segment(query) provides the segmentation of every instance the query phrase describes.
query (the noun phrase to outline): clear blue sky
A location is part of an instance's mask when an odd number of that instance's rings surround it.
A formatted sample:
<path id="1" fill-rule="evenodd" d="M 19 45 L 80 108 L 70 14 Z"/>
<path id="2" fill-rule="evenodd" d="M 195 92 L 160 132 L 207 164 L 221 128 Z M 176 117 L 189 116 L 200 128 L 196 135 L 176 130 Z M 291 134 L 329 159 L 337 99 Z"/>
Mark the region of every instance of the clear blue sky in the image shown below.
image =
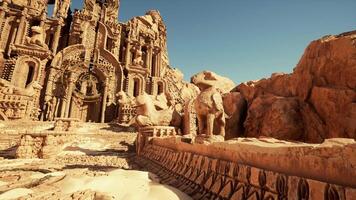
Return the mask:
<path id="1" fill-rule="evenodd" d="M 171 66 L 179 68 L 185 75 L 185 79 L 189 80 L 191 75 L 204 70 L 211 70 L 221 75 L 229 77 L 237 83 L 268 77 L 274 72 L 291 72 L 301 57 L 306 46 L 313 40 L 329 34 L 336 34 L 356 29 L 356 0 L 301 0 L 295 1 L 275 0 L 157 0 L 121 0 L 120 21 L 126 21 L 135 16 L 143 15 L 147 10 L 158 9 L 163 17 L 168 29 L 168 47 Z M 82 0 L 73 0 L 72 7 L 78 8 L 82 7 Z"/>

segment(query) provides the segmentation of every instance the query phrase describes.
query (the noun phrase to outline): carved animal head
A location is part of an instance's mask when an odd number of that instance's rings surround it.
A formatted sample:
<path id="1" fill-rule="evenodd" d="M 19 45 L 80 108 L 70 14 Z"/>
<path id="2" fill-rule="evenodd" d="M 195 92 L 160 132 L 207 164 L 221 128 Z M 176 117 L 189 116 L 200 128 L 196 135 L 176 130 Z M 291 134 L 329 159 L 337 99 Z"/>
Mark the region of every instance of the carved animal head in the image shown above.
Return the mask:
<path id="1" fill-rule="evenodd" d="M 202 71 L 204 72 L 195 75 L 191 78 L 191 82 L 197 86 L 198 86 L 201 91 L 203 91 L 215 85 L 216 81 L 217 81 L 216 74 L 212 72 L 208 71 Z"/>

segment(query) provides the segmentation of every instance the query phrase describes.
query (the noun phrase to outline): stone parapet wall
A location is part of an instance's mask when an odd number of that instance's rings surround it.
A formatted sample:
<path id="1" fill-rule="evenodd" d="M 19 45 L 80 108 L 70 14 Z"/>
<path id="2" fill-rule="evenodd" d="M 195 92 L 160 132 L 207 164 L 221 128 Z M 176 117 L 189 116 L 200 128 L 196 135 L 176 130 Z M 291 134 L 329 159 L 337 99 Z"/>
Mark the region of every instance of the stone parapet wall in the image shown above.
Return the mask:
<path id="1" fill-rule="evenodd" d="M 344 139 L 338 138 L 325 140 L 323 144 L 313 144 L 290 142 L 268 138 L 240 138 L 223 142 L 217 142 L 209 144 L 191 144 L 182 142 L 182 139 L 178 137 L 172 138 L 155 138 L 151 141 L 155 145 L 165 147 L 181 152 L 189 152 L 210 157 L 264 169 L 295 176 L 308 178 L 325 182 L 353 187 L 356 187 L 356 179 L 351 177 L 356 177 L 356 142 L 352 139 Z"/>
<path id="2" fill-rule="evenodd" d="M 193 197 L 193 199 L 285 199 L 313 199 L 317 200 L 324 199 L 332 200 L 345 199 L 356 199 L 356 190 L 351 188 L 304 178 L 271 171 L 245 165 L 234 162 L 207 156 L 191 152 L 178 150 L 173 148 L 167 148 L 153 144 L 146 146 L 141 155 L 138 162 L 160 177 L 162 182 L 178 188 Z"/>

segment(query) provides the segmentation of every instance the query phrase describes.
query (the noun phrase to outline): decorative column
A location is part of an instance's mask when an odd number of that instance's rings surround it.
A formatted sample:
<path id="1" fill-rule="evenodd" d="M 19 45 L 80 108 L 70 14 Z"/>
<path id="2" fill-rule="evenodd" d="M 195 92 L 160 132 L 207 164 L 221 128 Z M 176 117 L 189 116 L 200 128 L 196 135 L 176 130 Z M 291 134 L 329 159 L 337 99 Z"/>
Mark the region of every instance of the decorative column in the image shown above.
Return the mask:
<path id="1" fill-rule="evenodd" d="M 2 75 L 4 70 L 5 64 L 4 56 L 4 52 L 0 47 L 0 78 Z"/>
<path id="2" fill-rule="evenodd" d="M 155 83 L 156 85 L 155 77 L 152 77 L 151 80 L 151 95 L 155 95 Z"/>
<path id="3" fill-rule="evenodd" d="M 56 29 L 55 31 L 53 40 L 52 47 L 51 49 L 54 55 L 57 53 L 57 49 L 59 44 L 59 40 L 61 32 L 61 27 L 62 29 L 63 21 L 61 17 L 59 21 L 58 22 L 58 26 L 57 24 Z"/>
<path id="4" fill-rule="evenodd" d="M 128 95 L 134 96 L 134 82 L 133 78 L 131 74 L 128 74 L 127 79 L 127 94 L 130 94 Z"/>
<path id="5" fill-rule="evenodd" d="M 106 78 L 106 80 L 104 84 L 104 88 L 103 99 L 102 104 L 101 121 L 99 122 L 104 123 L 105 121 L 106 105 L 107 103 L 108 89 L 109 83 L 108 85 L 109 81 L 108 80 L 110 79 Z"/>
<path id="6" fill-rule="evenodd" d="M 60 118 L 64 118 L 65 116 L 65 110 L 67 102 L 66 98 L 64 96 L 61 100 L 62 102 L 61 109 Z"/>
<path id="7" fill-rule="evenodd" d="M 153 76 L 157 76 L 159 73 L 159 55 L 160 49 L 158 47 L 154 47 L 154 51 L 153 53 L 154 55 L 152 61 L 154 58 L 154 64 L 152 64 L 152 68 L 154 68 L 153 72 L 155 73 L 150 75 Z"/>
<path id="8" fill-rule="evenodd" d="M 131 53 L 131 42 L 128 40 L 126 40 L 127 44 L 126 50 L 125 55 L 126 53 L 125 58 L 125 67 L 127 68 L 130 63 L 131 63 L 131 59 L 129 58 L 131 58 L 130 53 L 131 55 L 130 51 Z"/>
<path id="9" fill-rule="evenodd" d="M 162 62 L 162 58 L 161 53 L 162 55 L 161 49 L 158 49 L 158 52 L 156 58 L 156 65 L 157 63 L 156 72 L 156 76 L 160 76 L 161 72 Z"/>
<path id="10" fill-rule="evenodd" d="M 22 13 L 22 17 L 21 15 L 19 26 L 17 32 L 15 43 L 16 44 L 21 44 L 23 40 L 23 36 L 25 35 L 26 29 L 26 21 L 27 13 L 28 9 L 26 8 L 25 7 Z"/>
<path id="11" fill-rule="evenodd" d="M 41 16 L 40 26 L 43 30 L 44 28 L 44 27 L 46 20 L 47 16 L 47 12 L 43 12 Z"/>
<path id="12" fill-rule="evenodd" d="M 149 49 L 148 51 L 149 46 L 146 45 L 146 50 L 145 55 L 146 53 L 145 57 L 145 61 L 144 62 L 145 66 L 144 66 L 148 71 L 149 67 L 149 54 L 148 56 L 149 52 L 148 54 Z"/>
<path id="13" fill-rule="evenodd" d="M 73 91 L 75 84 L 75 79 L 74 81 L 75 76 L 72 72 L 69 78 L 69 82 L 68 89 L 66 96 L 66 106 L 64 115 L 66 119 L 67 117 L 68 119 L 69 115 L 70 105 Z"/>
<path id="14" fill-rule="evenodd" d="M 152 48 L 153 49 L 151 44 L 147 45 L 147 51 L 146 60 L 147 70 L 148 68 L 151 72 L 151 66 L 152 62 L 151 64 L 152 56 L 152 50 L 153 52 Z"/>
<path id="15" fill-rule="evenodd" d="M 8 10 L 8 5 L 10 1 L 11 0 L 4 0 L 3 3 L 2 7 L 0 9 L 0 27 L 1 28 L 1 24 L 4 22 L 6 13 Z M 0 33 L 2 32 L 2 31 L 0 28 Z"/>
<path id="16" fill-rule="evenodd" d="M 54 81 L 56 73 L 57 70 L 52 67 L 49 70 L 48 76 L 48 80 L 46 89 L 45 94 L 47 96 L 53 96 L 52 91 L 54 83 Z"/>
<path id="17" fill-rule="evenodd" d="M 59 9 L 60 4 L 59 6 L 60 3 L 59 0 L 55 0 L 53 11 L 52 18 L 58 17 L 57 16 L 58 11 L 60 8 Z"/>

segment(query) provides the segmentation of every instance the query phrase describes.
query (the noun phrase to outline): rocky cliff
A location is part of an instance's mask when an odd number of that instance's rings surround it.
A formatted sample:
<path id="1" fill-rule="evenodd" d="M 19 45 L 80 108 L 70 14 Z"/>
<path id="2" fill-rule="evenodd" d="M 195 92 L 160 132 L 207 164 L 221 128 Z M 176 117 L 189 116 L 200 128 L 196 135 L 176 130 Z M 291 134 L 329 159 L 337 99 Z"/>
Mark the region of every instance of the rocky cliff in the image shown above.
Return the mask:
<path id="1" fill-rule="evenodd" d="M 244 97 L 247 102 L 247 115 L 246 119 L 243 123 L 245 130 L 243 136 L 251 137 L 268 136 L 280 139 L 319 143 L 328 138 L 335 138 L 339 137 L 352 138 L 356 138 L 356 31 L 353 31 L 334 36 L 327 36 L 312 42 L 306 49 L 301 59 L 291 74 L 273 74 L 270 78 L 257 81 L 252 81 L 240 84 L 232 92 L 238 92 Z"/>

